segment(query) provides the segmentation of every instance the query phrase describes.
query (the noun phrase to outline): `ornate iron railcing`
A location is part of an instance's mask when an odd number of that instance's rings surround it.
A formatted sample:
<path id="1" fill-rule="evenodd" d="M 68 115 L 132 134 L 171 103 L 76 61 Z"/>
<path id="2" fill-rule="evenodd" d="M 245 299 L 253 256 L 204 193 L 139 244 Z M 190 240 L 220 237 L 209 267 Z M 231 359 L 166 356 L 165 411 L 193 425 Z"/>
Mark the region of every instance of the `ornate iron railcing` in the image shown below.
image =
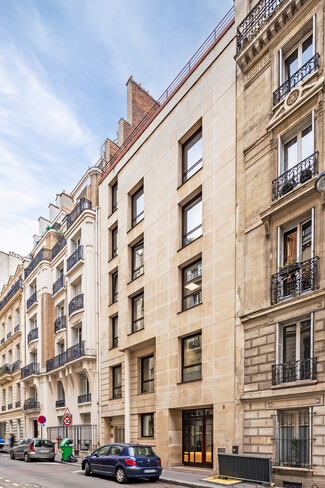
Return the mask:
<path id="1" fill-rule="evenodd" d="M 18 371 L 20 368 L 20 360 L 18 360 L 14 362 L 12 366 L 12 372 Z"/>
<path id="2" fill-rule="evenodd" d="M 54 323 L 54 333 L 55 335 L 58 331 L 66 328 L 66 317 L 65 315 L 57 318 Z"/>
<path id="3" fill-rule="evenodd" d="M 60 251 L 65 247 L 66 243 L 66 240 L 63 235 L 53 247 L 51 250 L 51 259 L 53 260 Z"/>
<path id="4" fill-rule="evenodd" d="M 32 260 L 29 265 L 25 268 L 24 273 L 24 278 L 26 279 L 29 275 L 41 261 L 45 260 L 46 261 L 51 261 L 51 250 L 46 248 L 42 248 L 36 255 Z"/>
<path id="5" fill-rule="evenodd" d="M 38 339 L 38 327 L 35 327 L 35 328 L 31 330 L 28 334 L 28 339 L 27 337 L 28 343 L 28 344 L 34 340 Z"/>
<path id="6" fill-rule="evenodd" d="M 4 307 L 15 294 L 19 289 L 22 289 L 22 280 L 19 278 L 16 283 L 12 286 L 8 293 L 4 298 L 4 299 L 0 301 L 0 311 Z"/>
<path id="7" fill-rule="evenodd" d="M 48 372 L 58 368 L 62 366 L 66 363 L 66 351 L 64 351 L 64 352 L 46 361 L 46 371 Z"/>
<path id="8" fill-rule="evenodd" d="M 12 331 L 8 332 L 7 336 L 7 340 L 11 338 L 12 334 L 11 332 Z"/>
<path id="9" fill-rule="evenodd" d="M 91 393 L 87 393 L 89 394 L 86 394 L 78 396 L 78 404 L 80 404 L 84 403 L 91 402 Z"/>
<path id="10" fill-rule="evenodd" d="M 6 374 L 11 374 L 12 372 L 12 365 L 10 364 L 5 364 L 0 367 L 0 376 L 2 376 Z"/>
<path id="11" fill-rule="evenodd" d="M 6 409 L 6 405 L 2 405 L 2 411 L 5 411 Z"/>
<path id="12" fill-rule="evenodd" d="M 28 365 L 22 368 L 21 371 L 21 379 L 23 379 L 31 375 L 38 375 L 39 373 L 39 363 L 33 362 Z"/>
<path id="13" fill-rule="evenodd" d="M 319 57 L 321 56 L 317 53 L 309 60 L 296 72 L 277 89 L 273 94 L 273 105 L 275 105 L 281 101 L 292 89 L 298 85 L 318 67 L 319 67 Z"/>
<path id="14" fill-rule="evenodd" d="M 73 225 L 73 224 L 85 209 L 91 209 L 91 202 L 87 199 L 84 196 L 78 203 L 71 213 L 67 215 L 67 229 Z"/>
<path id="15" fill-rule="evenodd" d="M 5 342 L 5 338 L 2 338 L 1 341 L 1 345 Z"/>
<path id="16" fill-rule="evenodd" d="M 20 401 L 16 401 L 15 406 L 15 408 L 20 408 L 21 404 L 21 402 Z"/>
<path id="17" fill-rule="evenodd" d="M 78 343 L 71 347 L 66 350 L 67 358 L 66 356 L 66 361 L 69 362 L 85 355 L 85 341 L 81 341 L 83 342 Z"/>
<path id="18" fill-rule="evenodd" d="M 65 277 L 62 273 L 58 279 L 53 285 L 53 295 L 55 295 L 58 291 L 64 287 L 64 283 Z"/>
<path id="19" fill-rule="evenodd" d="M 37 291 L 36 291 L 28 298 L 27 303 L 27 311 L 30 307 L 31 309 L 31 306 L 37 302 Z"/>
<path id="20" fill-rule="evenodd" d="M 61 408 L 65 406 L 65 399 L 59 399 L 61 400 L 56 400 L 56 408 Z"/>
<path id="21" fill-rule="evenodd" d="M 69 304 L 69 316 L 76 311 L 83 309 L 84 305 L 84 296 L 85 295 L 82 294 L 78 295 L 71 300 Z"/>
<path id="22" fill-rule="evenodd" d="M 18 332 L 20 328 L 19 324 L 18 323 L 14 328 L 14 333 Z"/>
<path id="23" fill-rule="evenodd" d="M 256 5 L 239 25 L 237 29 L 237 52 L 239 52 L 244 45 L 255 35 L 262 25 L 264 25 L 272 15 L 277 8 L 284 0 L 260 0 Z"/>
<path id="24" fill-rule="evenodd" d="M 83 246 L 79 246 L 67 260 L 67 272 L 81 260 L 83 259 Z"/>
<path id="25" fill-rule="evenodd" d="M 8 405 L 8 410 L 11 410 L 13 408 L 13 404 L 11 403 L 9 404 Z"/>
<path id="26" fill-rule="evenodd" d="M 279 385 L 284 383 L 291 382 L 307 380 L 312 380 L 316 379 L 317 375 L 317 358 L 316 357 L 312 358 L 309 358 L 297 361 L 292 361 L 287 363 L 272 365 L 272 385 Z"/>
<path id="27" fill-rule="evenodd" d="M 318 256 L 314 257 L 314 258 L 283 268 L 277 273 L 271 276 L 271 305 L 275 304 L 284 300 L 285 299 L 300 295 L 305 292 L 317 289 Z"/>
<path id="28" fill-rule="evenodd" d="M 318 173 L 318 160 L 319 152 L 317 151 L 302 161 L 292 168 L 281 175 L 272 182 L 272 201 L 274 201 L 288 193 L 292 190 L 299 185 L 304 183 L 310 179 Z"/>
<path id="29" fill-rule="evenodd" d="M 40 409 L 40 404 L 37 400 L 33 398 L 28 398 L 30 399 L 26 399 L 24 403 L 24 410 L 27 410 Z"/>

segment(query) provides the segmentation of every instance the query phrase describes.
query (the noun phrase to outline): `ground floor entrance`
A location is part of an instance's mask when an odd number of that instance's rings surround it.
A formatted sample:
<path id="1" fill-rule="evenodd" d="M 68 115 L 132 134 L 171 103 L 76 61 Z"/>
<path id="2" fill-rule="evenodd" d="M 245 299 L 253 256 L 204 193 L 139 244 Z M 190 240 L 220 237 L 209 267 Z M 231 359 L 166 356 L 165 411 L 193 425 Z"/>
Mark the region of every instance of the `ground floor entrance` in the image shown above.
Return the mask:
<path id="1" fill-rule="evenodd" d="M 187 410 L 183 411 L 183 461 L 184 465 L 207 467 L 213 467 L 213 409 L 196 409 L 194 410 Z"/>

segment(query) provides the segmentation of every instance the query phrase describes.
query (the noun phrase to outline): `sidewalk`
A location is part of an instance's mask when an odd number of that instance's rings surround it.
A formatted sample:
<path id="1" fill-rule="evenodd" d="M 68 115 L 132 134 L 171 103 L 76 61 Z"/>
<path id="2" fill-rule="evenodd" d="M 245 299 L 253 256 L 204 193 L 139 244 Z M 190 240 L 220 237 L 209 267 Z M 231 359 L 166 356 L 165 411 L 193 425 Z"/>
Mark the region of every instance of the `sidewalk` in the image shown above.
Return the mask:
<path id="1" fill-rule="evenodd" d="M 217 478 L 211 473 L 190 472 L 189 470 L 176 470 L 175 468 L 171 470 L 163 469 L 162 474 L 159 481 L 169 483 L 177 484 L 188 487 L 192 488 L 196 488 L 207 487 L 211 488 L 214 486 L 217 488 L 228 486 L 236 488 L 261 488 L 261 486 L 254 483 L 243 482 L 239 482 L 234 480 L 221 480 L 218 482 Z M 214 481 L 201 481 L 207 478 L 214 478 Z"/>

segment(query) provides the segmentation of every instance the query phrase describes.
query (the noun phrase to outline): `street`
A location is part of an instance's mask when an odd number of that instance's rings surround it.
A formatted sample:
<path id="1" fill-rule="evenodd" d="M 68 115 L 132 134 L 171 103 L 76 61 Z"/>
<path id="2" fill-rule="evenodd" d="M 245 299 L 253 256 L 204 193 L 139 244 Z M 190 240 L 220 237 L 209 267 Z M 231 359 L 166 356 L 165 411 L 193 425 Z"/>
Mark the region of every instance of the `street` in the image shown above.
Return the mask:
<path id="1" fill-rule="evenodd" d="M 119 486 L 115 480 L 107 478 L 103 476 L 96 476 L 86 477 L 79 464 L 64 464 L 57 462 L 36 462 L 26 463 L 20 460 L 10 460 L 8 453 L 0 453 L 0 488 L 74 488 L 86 487 L 99 488 L 104 486 L 109 487 L 115 487 Z M 177 488 L 173 484 L 149 482 L 145 480 L 130 482 L 125 486 L 130 488 L 134 487 L 159 488 L 164 487 Z"/>

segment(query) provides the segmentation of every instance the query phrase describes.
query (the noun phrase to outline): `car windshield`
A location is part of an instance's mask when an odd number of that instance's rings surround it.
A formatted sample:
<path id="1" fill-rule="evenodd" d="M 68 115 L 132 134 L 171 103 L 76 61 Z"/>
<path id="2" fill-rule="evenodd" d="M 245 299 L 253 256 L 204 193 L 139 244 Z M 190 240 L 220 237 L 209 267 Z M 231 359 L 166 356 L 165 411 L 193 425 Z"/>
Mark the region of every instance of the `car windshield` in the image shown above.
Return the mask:
<path id="1" fill-rule="evenodd" d="M 35 444 L 34 442 L 35 447 L 45 447 L 49 448 L 53 447 L 53 443 L 51 441 L 45 440 L 35 440 Z"/>
<path id="2" fill-rule="evenodd" d="M 146 446 L 131 446 L 133 447 L 129 447 L 129 452 L 130 456 L 139 457 L 153 457 L 157 456 L 157 455 L 154 450 L 150 447 Z"/>

